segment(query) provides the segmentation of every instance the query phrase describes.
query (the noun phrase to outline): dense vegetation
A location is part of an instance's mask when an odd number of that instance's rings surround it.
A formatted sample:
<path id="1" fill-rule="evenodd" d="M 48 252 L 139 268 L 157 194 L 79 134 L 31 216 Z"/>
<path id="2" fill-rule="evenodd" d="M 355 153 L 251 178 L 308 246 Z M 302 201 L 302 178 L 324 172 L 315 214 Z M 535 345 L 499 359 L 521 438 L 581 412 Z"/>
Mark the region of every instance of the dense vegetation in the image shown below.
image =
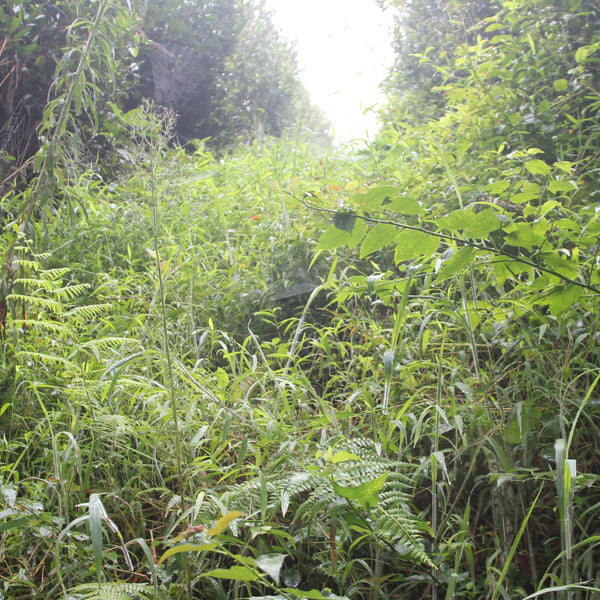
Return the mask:
<path id="1" fill-rule="evenodd" d="M 146 13 L 104 0 L 78 3 L 4 3 L 0 93 L 3 128 L 2 264 L 0 298 L 0 598 L 270 598 L 596 598 L 600 592 L 598 516 L 600 509 L 599 299 L 600 13 L 592 1 L 397 1 L 397 62 L 385 84 L 389 96 L 379 140 L 359 151 L 324 151 L 290 121 L 307 102 L 294 77 L 293 57 L 273 61 L 268 48 L 285 55 L 262 8 L 243 2 L 145 3 Z M 156 54 L 174 61 L 192 87 L 180 96 L 149 92 Z M 207 28 L 191 60 L 169 31 L 185 36 L 176 12 L 198 9 L 196 26 Z M 275 90 L 256 76 L 263 64 L 286 70 L 289 84 Z M 244 38 L 246 10 L 262 15 Z M 34 104 L 36 88 L 50 95 L 45 108 Z M 201 105 L 192 100 L 199 92 L 209 94 Z"/>

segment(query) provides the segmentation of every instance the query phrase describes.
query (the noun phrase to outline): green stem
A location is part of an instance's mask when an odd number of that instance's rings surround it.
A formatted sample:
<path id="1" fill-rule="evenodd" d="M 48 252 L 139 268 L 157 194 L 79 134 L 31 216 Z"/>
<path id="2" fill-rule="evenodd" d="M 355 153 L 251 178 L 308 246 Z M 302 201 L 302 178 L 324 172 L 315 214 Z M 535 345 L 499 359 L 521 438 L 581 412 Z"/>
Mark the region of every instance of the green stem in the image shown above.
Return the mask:
<path id="1" fill-rule="evenodd" d="M 52 137 L 48 145 L 32 195 L 21 216 L 21 222 L 26 223 L 30 218 L 44 196 L 44 191 L 48 192 L 45 196 L 49 197 L 50 192 L 54 187 L 54 179 L 53 172 L 55 164 L 55 159 L 59 143 L 66 130 L 66 125 L 75 96 L 80 88 L 82 78 L 94 45 L 95 40 L 98 35 L 101 22 L 111 0 L 102 0 L 84 46 L 76 69 L 72 77 L 53 132 Z M 9 255 L 12 257 L 16 240 L 9 250 Z"/>

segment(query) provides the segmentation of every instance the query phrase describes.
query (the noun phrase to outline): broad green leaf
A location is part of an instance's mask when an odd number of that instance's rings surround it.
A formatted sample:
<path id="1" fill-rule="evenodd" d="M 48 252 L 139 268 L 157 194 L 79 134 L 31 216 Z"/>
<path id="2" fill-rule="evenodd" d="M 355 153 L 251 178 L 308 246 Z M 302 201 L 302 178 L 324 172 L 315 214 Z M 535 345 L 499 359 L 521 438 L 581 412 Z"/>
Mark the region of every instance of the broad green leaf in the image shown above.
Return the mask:
<path id="1" fill-rule="evenodd" d="M 538 213 L 540 215 L 544 215 L 546 214 L 555 208 L 559 206 L 561 206 L 560 202 L 554 200 L 551 200 L 547 201 L 539 208 Z"/>
<path id="2" fill-rule="evenodd" d="M 257 557 L 255 562 L 257 567 L 269 575 L 274 580 L 277 585 L 279 585 L 280 572 L 286 555 L 282 554 L 268 554 Z"/>
<path id="3" fill-rule="evenodd" d="M 446 261 L 444 263 L 440 269 L 437 276 L 436 281 L 439 282 L 461 271 L 464 267 L 470 263 L 475 253 L 475 249 L 471 247 L 463 247 L 453 256 Z"/>
<path id="4" fill-rule="evenodd" d="M 567 257 L 564 253 L 554 252 L 547 252 L 540 254 L 546 266 L 550 268 L 559 274 L 571 278 L 576 278 L 579 273 L 578 268 L 579 264 L 577 259 L 574 257 Z"/>
<path id="5" fill-rule="evenodd" d="M 440 241 L 436 236 L 430 235 L 425 232 L 412 230 L 404 230 L 399 233 L 396 238 L 395 262 L 398 263 L 415 258 L 419 256 L 430 256 L 438 249 Z"/>
<path id="6" fill-rule="evenodd" d="M 350 233 L 339 228 L 332 224 L 325 231 L 321 237 L 316 247 L 316 250 L 333 250 L 350 244 L 352 237 Z"/>
<path id="7" fill-rule="evenodd" d="M 557 80 L 553 81 L 553 86 L 556 92 L 563 92 L 567 91 L 568 87 L 568 82 L 566 79 L 562 78 Z"/>
<path id="8" fill-rule="evenodd" d="M 525 167 L 531 174 L 536 175 L 551 175 L 551 167 L 541 159 L 533 159 L 525 162 Z"/>
<path id="9" fill-rule="evenodd" d="M 476 216 L 474 212 L 470 210 L 456 210 L 443 217 L 441 217 L 435 220 L 435 224 L 439 227 L 452 232 L 461 231 L 475 225 L 476 221 Z"/>
<path id="10" fill-rule="evenodd" d="M 590 45 L 579 47 L 575 53 L 575 58 L 576 62 L 580 63 L 586 61 L 588 57 L 600 48 L 600 43 L 596 43 Z"/>
<path id="11" fill-rule="evenodd" d="M 490 194 L 500 194 L 505 191 L 510 187 L 511 183 L 505 180 L 493 182 L 483 187 L 484 191 L 490 192 Z"/>
<path id="12" fill-rule="evenodd" d="M 356 213 L 348 211 L 339 211 L 334 214 L 333 221 L 336 228 L 352 233 L 353 228 L 356 221 Z"/>
<path id="13" fill-rule="evenodd" d="M 490 232 L 494 231 L 500 228 L 502 225 L 497 213 L 491 209 L 486 209 L 475 214 L 475 218 L 473 223 L 466 228 L 465 235 L 471 238 L 480 239 L 486 239 Z"/>
<path id="14" fill-rule="evenodd" d="M 333 484 L 334 490 L 337 494 L 349 500 L 356 500 L 364 508 L 375 507 L 378 503 L 379 498 L 378 495 L 384 484 L 388 474 L 387 472 L 371 481 L 367 481 L 357 486 L 342 486 L 334 482 Z"/>
<path id="15" fill-rule="evenodd" d="M 205 533 L 210 536 L 219 534 L 227 528 L 233 520 L 234 520 L 244 515 L 239 511 L 232 511 L 219 519 L 211 529 Z"/>
<path id="16" fill-rule="evenodd" d="M 496 22 L 491 24 L 484 30 L 487 32 L 489 32 L 504 28 L 504 25 L 500 23 Z"/>
<path id="17" fill-rule="evenodd" d="M 396 196 L 401 193 L 402 189 L 398 187 L 386 185 L 372 188 L 363 194 L 356 194 L 352 196 L 351 201 L 356 204 L 370 208 L 375 208 L 388 203 Z"/>
<path id="18" fill-rule="evenodd" d="M 534 182 L 524 182 L 520 192 L 510 195 L 510 203 L 520 204 L 536 198 L 540 195 L 540 185 Z"/>
<path id="19" fill-rule="evenodd" d="M 340 229 L 334 224 L 330 225 L 322 236 L 317 245 L 316 250 L 330 250 L 339 248 L 345 246 L 351 248 L 357 245 L 368 231 L 368 227 L 363 219 L 357 219 L 354 225 L 351 234 L 347 231 Z"/>
<path id="20" fill-rule="evenodd" d="M 214 543 L 198 544 L 191 544 L 183 544 L 177 545 L 167 550 L 161 557 L 157 565 L 159 565 L 166 561 L 170 557 L 181 553 L 205 551 L 209 551 L 215 549 L 218 545 Z"/>
<path id="21" fill-rule="evenodd" d="M 33 515 L 12 519 L 4 523 L 0 524 L 0 533 L 14 528 L 18 528 L 22 527 L 30 521 L 37 517 Z"/>
<path id="22" fill-rule="evenodd" d="M 396 227 L 389 224 L 379 223 L 370 229 L 363 241 L 360 248 L 359 257 L 362 258 L 387 246 L 393 243 L 397 232 Z"/>
<path id="23" fill-rule="evenodd" d="M 573 169 L 574 163 L 570 161 L 557 161 L 552 164 L 557 168 L 569 175 L 572 173 Z"/>
<path id="24" fill-rule="evenodd" d="M 506 440 L 510 443 L 521 443 L 524 436 L 534 430 L 539 423 L 541 416 L 541 411 L 538 407 L 525 405 L 523 402 L 518 402 L 514 409 L 515 413 L 510 421 L 506 431 Z"/>
<path id="25" fill-rule="evenodd" d="M 257 573 L 247 566 L 243 566 L 235 565 L 228 569 L 216 569 L 206 572 L 200 574 L 201 577 L 213 577 L 223 579 L 228 579 L 240 581 L 258 581 L 262 578 Z"/>
<path id="26" fill-rule="evenodd" d="M 358 455 L 345 451 L 340 451 L 328 457 L 328 461 L 334 464 L 344 462 L 358 460 L 362 460 Z"/>
<path id="27" fill-rule="evenodd" d="M 541 303 L 548 305 L 548 309 L 551 315 L 555 317 L 560 317 L 580 299 L 583 294 L 583 289 L 579 286 L 573 284 L 565 286 L 559 286 L 547 296 L 544 299 Z"/>
<path id="28" fill-rule="evenodd" d="M 544 229 L 536 228 L 534 224 L 524 223 L 516 223 L 513 230 L 505 236 L 505 242 L 510 245 L 526 248 L 531 251 L 534 246 L 540 247 L 546 238 Z"/>
<path id="29" fill-rule="evenodd" d="M 392 200 L 389 207 L 392 211 L 403 214 L 412 215 L 418 215 L 422 214 L 425 210 L 423 206 L 417 201 L 411 198 L 404 196 L 398 196 Z"/>
<path id="30" fill-rule="evenodd" d="M 579 231 L 580 227 L 576 222 L 571 219 L 565 219 L 560 219 L 553 221 L 553 226 L 560 229 L 564 230 L 573 231 Z"/>
<path id="31" fill-rule="evenodd" d="M 557 180 L 553 180 L 548 183 L 548 188 L 551 193 L 566 192 L 571 192 L 576 189 L 576 185 L 573 181 Z"/>

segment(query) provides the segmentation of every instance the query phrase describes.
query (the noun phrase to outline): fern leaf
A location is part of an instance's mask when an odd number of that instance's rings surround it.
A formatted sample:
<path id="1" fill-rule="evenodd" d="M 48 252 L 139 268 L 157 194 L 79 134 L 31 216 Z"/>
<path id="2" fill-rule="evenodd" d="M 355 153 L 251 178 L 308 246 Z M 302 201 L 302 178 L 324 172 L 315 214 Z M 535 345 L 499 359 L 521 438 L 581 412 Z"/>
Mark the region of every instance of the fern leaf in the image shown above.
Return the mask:
<path id="1" fill-rule="evenodd" d="M 154 587 L 148 583 L 107 582 L 98 584 L 82 584 L 77 586 L 69 591 L 73 594 L 81 595 L 81 600 L 151 600 L 155 598 L 161 599 L 166 598 L 165 594 L 159 592 L 155 597 Z"/>
<path id="2" fill-rule="evenodd" d="M 6 296 L 6 300 L 15 301 L 22 301 L 54 313 L 60 313 L 62 310 L 62 306 L 60 302 L 44 297 L 40 297 L 24 294 L 16 293 L 14 292 Z"/>
<path id="3" fill-rule="evenodd" d="M 100 315 L 107 312 L 110 309 L 111 305 L 107 303 L 101 304 L 81 306 L 72 308 L 64 313 L 64 317 L 73 317 L 88 321 L 96 318 Z"/>

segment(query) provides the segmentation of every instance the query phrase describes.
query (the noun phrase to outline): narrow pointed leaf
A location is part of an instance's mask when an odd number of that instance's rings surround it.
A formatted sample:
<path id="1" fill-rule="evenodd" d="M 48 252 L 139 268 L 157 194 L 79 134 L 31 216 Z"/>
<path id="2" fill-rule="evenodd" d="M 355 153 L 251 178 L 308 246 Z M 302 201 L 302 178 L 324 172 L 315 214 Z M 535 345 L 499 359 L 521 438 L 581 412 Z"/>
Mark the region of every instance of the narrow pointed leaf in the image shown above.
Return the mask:
<path id="1" fill-rule="evenodd" d="M 181 553 L 188 552 L 192 552 L 209 551 L 215 549 L 218 545 L 214 543 L 208 543 L 206 544 L 181 544 L 173 547 L 166 551 L 161 557 L 157 565 L 159 565 L 166 561 L 170 557 Z"/>
<path id="2" fill-rule="evenodd" d="M 212 528 L 207 531 L 207 535 L 211 536 L 219 534 L 227 528 L 233 520 L 234 520 L 244 515 L 239 511 L 232 511 L 219 519 Z"/>
<path id="3" fill-rule="evenodd" d="M 261 579 L 259 575 L 247 566 L 240 566 L 236 565 L 228 569 L 216 569 L 200 574 L 204 577 L 211 577 L 223 579 L 228 579 L 240 581 L 258 581 Z"/>

